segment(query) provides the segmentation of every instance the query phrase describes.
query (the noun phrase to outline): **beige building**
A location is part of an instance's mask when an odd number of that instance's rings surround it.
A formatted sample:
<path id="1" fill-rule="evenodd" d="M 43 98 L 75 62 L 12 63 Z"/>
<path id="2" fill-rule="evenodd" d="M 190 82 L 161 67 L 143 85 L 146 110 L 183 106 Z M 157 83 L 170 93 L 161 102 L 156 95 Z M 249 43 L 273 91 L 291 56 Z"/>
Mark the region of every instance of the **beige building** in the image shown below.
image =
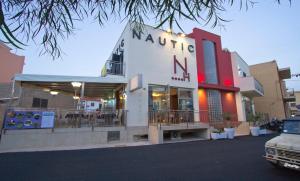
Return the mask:
<path id="1" fill-rule="evenodd" d="M 290 68 L 285 68 L 279 69 L 276 61 L 275 60 L 250 66 L 251 74 L 263 85 L 264 89 L 264 97 L 254 97 L 254 103 L 256 112 L 268 113 L 270 118 L 274 118 L 283 119 L 290 116 L 289 102 L 294 101 L 295 97 L 293 91 L 288 91 L 285 84 L 285 79 L 291 79 L 291 73 Z"/>
<path id="2" fill-rule="evenodd" d="M 290 107 L 291 115 L 298 116 L 300 116 L 300 91 L 295 91 L 294 93 L 296 100 L 294 102 L 290 102 Z"/>

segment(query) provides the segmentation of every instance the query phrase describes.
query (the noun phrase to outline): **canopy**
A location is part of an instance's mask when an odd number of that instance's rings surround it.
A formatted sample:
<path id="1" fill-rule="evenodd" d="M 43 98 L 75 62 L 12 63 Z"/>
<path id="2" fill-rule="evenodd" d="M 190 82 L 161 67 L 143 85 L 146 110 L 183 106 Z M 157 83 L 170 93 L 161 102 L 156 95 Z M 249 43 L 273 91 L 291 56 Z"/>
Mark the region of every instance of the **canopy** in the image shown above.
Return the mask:
<path id="1" fill-rule="evenodd" d="M 75 76 L 53 75 L 44 75 L 22 74 L 17 74 L 14 78 L 16 83 L 21 83 L 21 86 L 36 87 L 38 88 L 51 90 L 74 95 L 75 88 L 70 83 L 75 82 L 85 83 L 82 87 L 84 90 L 84 97 L 107 97 L 113 95 L 114 91 L 120 89 L 123 85 L 127 83 L 126 79 L 121 76 L 117 78 L 103 77 L 91 77 Z M 83 91 L 78 90 L 76 95 L 78 95 Z"/>

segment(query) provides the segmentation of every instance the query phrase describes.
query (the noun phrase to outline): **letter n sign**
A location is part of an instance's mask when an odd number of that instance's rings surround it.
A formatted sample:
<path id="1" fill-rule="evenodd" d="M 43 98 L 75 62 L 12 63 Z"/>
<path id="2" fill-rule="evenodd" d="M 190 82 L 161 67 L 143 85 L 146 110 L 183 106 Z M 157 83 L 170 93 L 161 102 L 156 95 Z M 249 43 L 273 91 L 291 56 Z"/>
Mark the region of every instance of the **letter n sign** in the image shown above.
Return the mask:
<path id="1" fill-rule="evenodd" d="M 177 59 L 175 54 L 174 56 L 174 62 L 173 60 L 174 64 L 173 62 L 174 66 L 174 74 L 177 74 L 177 68 L 178 66 L 181 70 L 182 68 L 183 73 L 182 77 L 178 76 L 174 76 L 173 75 L 172 80 L 185 81 L 187 79 L 189 82 L 190 80 L 190 73 L 188 73 L 187 64 L 187 58 L 184 59 L 184 67 Z"/>

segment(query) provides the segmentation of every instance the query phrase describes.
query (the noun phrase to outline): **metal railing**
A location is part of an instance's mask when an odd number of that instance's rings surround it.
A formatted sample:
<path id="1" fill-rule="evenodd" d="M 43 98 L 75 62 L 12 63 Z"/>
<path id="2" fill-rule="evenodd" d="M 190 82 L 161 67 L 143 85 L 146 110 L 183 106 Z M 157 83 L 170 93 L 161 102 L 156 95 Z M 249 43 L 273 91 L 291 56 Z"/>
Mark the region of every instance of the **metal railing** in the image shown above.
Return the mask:
<path id="1" fill-rule="evenodd" d="M 109 110 L 95 111 L 73 110 L 62 110 L 56 111 L 56 115 L 54 128 L 70 128 L 91 127 L 110 127 L 121 126 L 125 126 L 127 121 L 127 112 L 128 111 L 119 109 L 120 110 Z"/>
<path id="2" fill-rule="evenodd" d="M 264 91 L 263 86 L 258 80 L 254 78 L 254 82 L 256 90 L 257 90 L 263 94 L 264 94 Z"/>
<path id="3" fill-rule="evenodd" d="M 55 113 L 54 118 L 54 129 L 57 128 L 75 128 L 88 127 L 92 128 L 97 127 L 115 127 L 126 126 L 127 122 L 127 110 L 120 109 L 114 110 L 87 111 L 85 110 L 62 109 L 45 109 L 25 108 L 8 108 L 5 114 L 9 111 L 10 112 L 15 111 L 30 112 L 34 112 L 38 111 L 42 112 L 46 111 L 47 112 L 53 112 Z M 4 124 L 5 124 L 5 118 L 3 123 Z M 21 120 L 17 122 L 22 122 L 22 120 Z M 4 125 L 3 128 L 1 129 L 5 129 Z"/>
<path id="4" fill-rule="evenodd" d="M 165 125 L 172 124 L 191 123 L 194 122 L 194 111 L 182 110 L 158 110 L 154 111 L 149 111 L 149 115 L 148 120 L 149 120 L 149 124 L 167 124 Z"/>
<path id="5" fill-rule="evenodd" d="M 149 113 L 148 119 L 149 121 L 149 125 L 158 125 L 156 124 L 163 125 L 185 124 L 193 123 L 197 123 L 194 116 L 199 116 L 199 121 L 202 123 L 206 123 L 210 125 L 211 126 L 219 128 L 220 127 L 224 128 L 225 127 L 237 127 L 239 124 L 236 114 L 231 114 L 230 116 L 230 120 L 226 120 L 224 113 L 220 113 L 220 116 L 216 120 L 216 116 L 210 115 L 210 112 L 206 110 L 195 111 L 183 110 L 154 110 L 156 111 L 151 111 L 147 112 Z"/>
<path id="6" fill-rule="evenodd" d="M 115 75 L 124 75 L 124 63 L 122 62 L 111 61 L 107 61 L 105 64 L 106 74 Z"/>

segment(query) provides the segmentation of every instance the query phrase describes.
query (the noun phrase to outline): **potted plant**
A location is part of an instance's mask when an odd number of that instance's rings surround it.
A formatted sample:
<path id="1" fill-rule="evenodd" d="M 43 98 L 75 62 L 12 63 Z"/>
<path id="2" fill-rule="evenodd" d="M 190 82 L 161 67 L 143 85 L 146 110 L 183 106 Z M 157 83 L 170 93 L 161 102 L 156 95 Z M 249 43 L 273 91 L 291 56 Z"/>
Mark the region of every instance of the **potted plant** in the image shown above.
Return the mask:
<path id="1" fill-rule="evenodd" d="M 252 137 L 253 136 L 259 136 L 260 132 L 259 122 L 261 121 L 262 117 L 260 113 L 255 113 L 255 115 L 252 114 L 250 115 L 248 120 L 250 124 L 250 129 Z"/>
<path id="2" fill-rule="evenodd" d="M 214 140 L 221 139 L 225 139 L 227 137 L 225 131 L 224 133 L 223 129 L 215 129 L 213 130 L 212 130 L 211 134 L 211 138 Z"/>
<path id="3" fill-rule="evenodd" d="M 225 126 L 224 130 L 226 134 L 228 139 L 233 139 L 235 135 L 235 129 L 232 124 L 231 122 L 232 118 L 232 114 L 230 113 L 225 112 L 223 115 L 224 120 L 225 122 Z"/>

